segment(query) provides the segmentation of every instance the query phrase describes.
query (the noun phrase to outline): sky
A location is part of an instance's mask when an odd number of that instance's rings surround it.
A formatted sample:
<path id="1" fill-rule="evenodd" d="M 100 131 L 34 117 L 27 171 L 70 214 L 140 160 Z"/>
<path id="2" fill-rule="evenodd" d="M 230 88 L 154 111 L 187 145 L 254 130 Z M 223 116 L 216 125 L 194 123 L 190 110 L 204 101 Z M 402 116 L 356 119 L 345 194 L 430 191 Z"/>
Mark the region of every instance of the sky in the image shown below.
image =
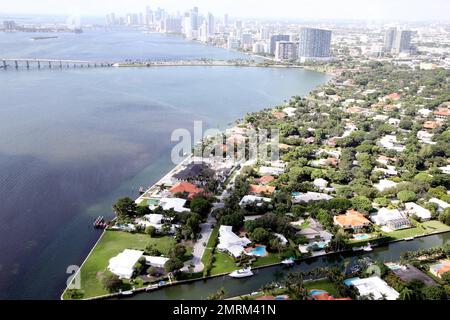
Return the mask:
<path id="1" fill-rule="evenodd" d="M 218 16 L 229 13 L 231 17 L 307 19 L 345 19 L 368 20 L 396 20 L 415 21 L 430 20 L 450 21 L 450 0 L 17 0 L 11 1 L 1 0 L 0 9 L 0 14 L 56 14 L 71 15 L 76 14 L 101 16 L 111 12 L 123 14 L 135 12 L 142 12 L 147 5 L 153 8 L 161 7 L 173 12 L 178 11 L 182 12 L 193 6 L 198 6 L 201 13 L 205 13 L 209 11 Z"/>

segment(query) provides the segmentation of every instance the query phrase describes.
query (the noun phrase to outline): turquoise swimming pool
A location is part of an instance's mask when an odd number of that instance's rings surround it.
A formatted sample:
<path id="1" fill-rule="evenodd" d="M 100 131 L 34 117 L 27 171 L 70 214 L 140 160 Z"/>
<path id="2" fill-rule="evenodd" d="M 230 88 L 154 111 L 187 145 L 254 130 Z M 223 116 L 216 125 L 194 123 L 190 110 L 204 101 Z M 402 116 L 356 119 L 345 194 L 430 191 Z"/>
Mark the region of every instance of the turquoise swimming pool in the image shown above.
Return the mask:
<path id="1" fill-rule="evenodd" d="M 267 251 L 265 246 L 258 246 L 249 251 L 249 255 L 250 254 L 254 256 L 262 257 L 267 255 Z"/>
<path id="2" fill-rule="evenodd" d="M 371 237 L 367 234 L 357 234 L 353 236 L 355 238 L 353 239 L 360 240 L 365 240 L 370 238 Z"/>

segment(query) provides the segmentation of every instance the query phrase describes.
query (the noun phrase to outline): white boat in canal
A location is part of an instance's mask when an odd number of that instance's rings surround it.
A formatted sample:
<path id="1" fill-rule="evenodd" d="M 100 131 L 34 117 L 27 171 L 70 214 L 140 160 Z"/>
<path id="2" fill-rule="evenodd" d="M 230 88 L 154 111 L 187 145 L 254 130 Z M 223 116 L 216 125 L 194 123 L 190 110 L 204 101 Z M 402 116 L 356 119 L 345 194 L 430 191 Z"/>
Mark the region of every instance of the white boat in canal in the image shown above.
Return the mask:
<path id="1" fill-rule="evenodd" d="M 250 267 L 246 268 L 245 268 L 238 270 L 236 270 L 230 273 L 229 276 L 233 278 L 243 278 L 250 277 L 254 275 L 254 273 L 252 272 Z"/>
<path id="2" fill-rule="evenodd" d="M 373 251 L 372 247 L 370 243 L 367 244 L 367 245 L 363 247 L 363 251 L 368 252 Z"/>
<path id="3" fill-rule="evenodd" d="M 288 258 L 290 259 L 286 259 L 281 262 L 283 265 L 290 266 L 294 264 L 295 264 L 295 260 L 292 258 Z"/>
<path id="4" fill-rule="evenodd" d="M 403 239 L 406 241 L 412 241 L 416 238 L 412 237 L 408 237 L 408 238 Z"/>

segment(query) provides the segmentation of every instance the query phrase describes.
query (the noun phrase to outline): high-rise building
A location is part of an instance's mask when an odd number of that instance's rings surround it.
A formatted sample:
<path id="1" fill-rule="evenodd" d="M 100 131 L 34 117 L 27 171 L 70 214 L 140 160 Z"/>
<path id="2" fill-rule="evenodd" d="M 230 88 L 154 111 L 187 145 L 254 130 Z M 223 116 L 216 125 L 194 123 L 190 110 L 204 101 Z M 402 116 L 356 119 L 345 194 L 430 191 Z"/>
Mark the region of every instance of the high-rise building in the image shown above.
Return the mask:
<path id="1" fill-rule="evenodd" d="M 146 16 L 145 14 L 146 25 L 150 25 L 153 24 L 154 20 L 154 17 L 152 9 L 148 6 L 146 8 Z"/>
<path id="2" fill-rule="evenodd" d="M 198 7 L 194 7 L 191 11 L 190 13 L 191 21 L 191 29 L 194 30 L 198 30 L 199 26 L 199 20 Z"/>
<path id="3" fill-rule="evenodd" d="M 298 59 L 299 46 L 298 42 L 286 41 L 277 41 L 276 44 L 275 56 L 275 60 L 279 61 L 296 60 Z"/>
<path id="4" fill-rule="evenodd" d="M 276 43 L 279 41 L 289 41 L 290 37 L 289 35 L 283 35 L 280 34 L 276 35 L 272 35 L 270 38 L 270 51 L 269 53 L 273 55 L 275 54 L 276 47 Z"/>
<path id="5" fill-rule="evenodd" d="M 226 14 L 225 13 L 223 23 L 225 27 L 228 27 L 229 21 L 229 16 L 230 15 Z"/>
<path id="6" fill-rule="evenodd" d="M 393 48 L 393 52 L 397 54 L 404 53 L 410 53 L 411 51 L 411 45 L 412 31 L 405 30 L 401 30 L 396 33 L 395 41 L 394 44 Z"/>
<path id="7" fill-rule="evenodd" d="M 386 30 L 384 37 L 384 51 L 387 52 L 391 52 L 394 46 L 394 42 L 396 37 L 397 31 L 397 29 L 395 28 L 388 28 L 390 29 Z"/>
<path id="8" fill-rule="evenodd" d="M 215 20 L 213 14 L 209 13 L 208 12 L 207 21 L 207 35 L 210 36 L 214 35 L 215 31 Z"/>
<path id="9" fill-rule="evenodd" d="M 238 29 L 242 29 L 243 27 L 243 22 L 240 20 L 236 20 L 235 23 L 235 28 Z"/>
<path id="10" fill-rule="evenodd" d="M 244 49 L 248 49 L 252 48 L 253 42 L 253 37 L 251 33 L 243 33 L 241 36 L 241 45 Z"/>
<path id="11" fill-rule="evenodd" d="M 16 26 L 16 25 L 15 21 L 11 21 L 13 20 L 9 21 L 5 21 L 3 22 L 3 26 L 6 31 L 11 31 L 15 30 Z"/>
<path id="12" fill-rule="evenodd" d="M 168 16 L 164 18 L 162 26 L 163 32 L 168 33 L 181 33 L 182 31 L 182 19 L 178 17 L 172 17 Z"/>
<path id="13" fill-rule="evenodd" d="M 298 56 L 302 61 L 309 60 L 313 60 L 329 58 L 331 54 L 331 39 L 332 33 L 330 30 L 326 30 L 311 28 L 301 28 L 299 36 L 299 51 Z"/>

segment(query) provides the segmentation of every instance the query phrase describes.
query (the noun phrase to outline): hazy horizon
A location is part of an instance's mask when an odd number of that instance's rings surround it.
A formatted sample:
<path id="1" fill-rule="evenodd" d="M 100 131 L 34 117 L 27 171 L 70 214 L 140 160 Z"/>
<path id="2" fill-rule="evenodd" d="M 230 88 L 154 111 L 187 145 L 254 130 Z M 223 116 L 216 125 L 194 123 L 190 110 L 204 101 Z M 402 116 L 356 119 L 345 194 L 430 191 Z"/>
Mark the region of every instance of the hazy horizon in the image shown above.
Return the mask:
<path id="1" fill-rule="evenodd" d="M 42 0 L 38 2 L 31 0 L 18 0 L 13 2 L 3 3 L 0 7 L 0 15 L 64 15 L 103 16 L 111 12 L 121 14 L 143 12 L 148 5 L 153 9 L 160 7 L 172 13 L 183 12 L 195 6 L 199 7 L 200 13 L 212 12 L 216 17 L 227 13 L 232 17 L 271 19 L 306 20 L 367 20 L 418 21 L 449 21 L 450 1 L 446 0 L 430 0 L 426 2 L 419 0 L 373 0 L 369 2 L 357 0 L 343 0 L 339 1 L 327 0 L 301 0 L 297 1 L 287 0 L 246 0 L 242 1 L 230 0 L 225 2 L 214 0 L 132 0 L 128 1 L 118 0 Z"/>

